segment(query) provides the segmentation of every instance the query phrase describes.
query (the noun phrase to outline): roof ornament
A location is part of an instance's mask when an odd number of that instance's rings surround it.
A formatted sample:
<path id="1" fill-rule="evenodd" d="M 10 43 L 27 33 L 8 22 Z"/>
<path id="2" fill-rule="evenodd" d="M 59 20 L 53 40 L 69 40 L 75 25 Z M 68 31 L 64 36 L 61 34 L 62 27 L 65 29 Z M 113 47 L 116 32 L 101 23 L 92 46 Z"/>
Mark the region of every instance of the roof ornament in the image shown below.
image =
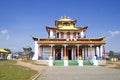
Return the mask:
<path id="1" fill-rule="evenodd" d="M 64 19 L 67 19 L 66 15 L 65 17 L 64 15 Z"/>

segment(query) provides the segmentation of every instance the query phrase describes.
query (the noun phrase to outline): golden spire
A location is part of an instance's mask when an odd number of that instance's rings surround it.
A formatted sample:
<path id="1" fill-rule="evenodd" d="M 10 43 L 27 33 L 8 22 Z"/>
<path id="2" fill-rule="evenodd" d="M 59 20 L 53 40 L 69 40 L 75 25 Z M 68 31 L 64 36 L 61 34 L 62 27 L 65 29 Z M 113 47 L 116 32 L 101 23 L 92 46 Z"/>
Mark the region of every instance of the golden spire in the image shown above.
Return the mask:
<path id="1" fill-rule="evenodd" d="M 63 19 L 67 19 L 67 17 L 65 15 Z"/>

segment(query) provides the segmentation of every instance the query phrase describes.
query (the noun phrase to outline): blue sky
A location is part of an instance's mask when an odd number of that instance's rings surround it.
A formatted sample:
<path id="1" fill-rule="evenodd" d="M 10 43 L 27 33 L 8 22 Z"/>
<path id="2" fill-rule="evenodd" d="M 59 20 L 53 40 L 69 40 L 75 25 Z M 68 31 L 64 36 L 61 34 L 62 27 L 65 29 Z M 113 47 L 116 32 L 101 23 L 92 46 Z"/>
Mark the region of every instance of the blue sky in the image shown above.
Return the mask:
<path id="1" fill-rule="evenodd" d="M 77 22 L 76 26 L 88 26 L 88 28 L 86 32 L 86 36 L 89 38 L 95 38 L 103 36 L 106 36 L 106 40 L 107 44 L 105 46 L 107 50 L 107 51 L 112 50 L 116 52 L 120 52 L 120 43 L 119 45 L 120 39 L 120 0 L 0 0 L 0 47 L 3 48 L 8 48 L 14 51 L 21 51 L 24 46 L 28 45 L 32 47 L 33 49 L 34 45 L 34 42 L 31 37 L 30 35 L 32 35 L 38 37 L 45 38 L 47 37 L 46 26 L 52 26 L 56 25 L 54 23 L 55 20 L 60 18 L 60 17 L 65 15 L 70 17 L 70 18 L 74 20 L 74 19 L 78 21 Z"/>

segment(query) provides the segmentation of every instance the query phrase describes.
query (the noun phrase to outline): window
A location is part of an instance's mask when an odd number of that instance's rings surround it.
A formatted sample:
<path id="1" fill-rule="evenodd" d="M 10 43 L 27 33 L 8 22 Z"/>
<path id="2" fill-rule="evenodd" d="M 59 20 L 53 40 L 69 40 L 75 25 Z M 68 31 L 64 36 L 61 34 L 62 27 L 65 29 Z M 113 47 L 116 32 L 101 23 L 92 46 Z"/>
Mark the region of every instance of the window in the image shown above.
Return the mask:
<path id="1" fill-rule="evenodd" d="M 61 38 L 64 38 L 64 34 L 65 33 L 61 32 Z"/>
<path id="2" fill-rule="evenodd" d="M 57 33 L 57 38 L 59 38 L 59 33 Z"/>
<path id="3" fill-rule="evenodd" d="M 69 26 L 71 25 L 67 22 L 65 22 L 64 21 L 63 26 Z"/>
<path id="4" fill-rule="evenodd" d="M 73 33 L 73 38 L 76 38 L 76 32 Z"/>
<path id="5" fill-rule="evenodd" d="M 78 34 L 78 38 L 80 38 L 81 37 L 79 32 Z"/>
<path id="6" fill-rule="evenodd" d="M 70 32 L 67 32 L 67 38 L 70 38 Z"/>

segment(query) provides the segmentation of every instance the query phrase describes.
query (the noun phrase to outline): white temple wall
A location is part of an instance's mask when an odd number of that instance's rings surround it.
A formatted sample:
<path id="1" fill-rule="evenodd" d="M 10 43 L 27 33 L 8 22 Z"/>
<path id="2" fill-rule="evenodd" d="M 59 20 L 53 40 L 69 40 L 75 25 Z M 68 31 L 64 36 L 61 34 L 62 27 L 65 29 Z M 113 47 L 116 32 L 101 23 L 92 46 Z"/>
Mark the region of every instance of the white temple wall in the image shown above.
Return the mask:
<path id="1" fill-rule="evenodd" d="M 39 44 L 38 46 L 37 41 L 35 41 L 34 46 L 34 50 L 35 52 L 33 56 L 32 60 L 38 60 L 38 52 Z"/>
<path id="2" fill-rule="evenodd" d="M 76 60 L 76 48 L 73 48 L 73 60 Z"/>
<path id="3" fill-rule="evenodd" d="M 84 32 L 82 30 L 80 33 L 81 38 L 84 38 Z"/>
<path id="4" fill-rule="evenodd" d="M 50 30 L 50 38 L 55 38 L 54 31 L 52 30 Z"/>
<path id="5" fill-rule="evenodd" d="M 102 57 L 103 53 L 103 45 L 101 45 L 100 48 L 101 52 L 100 50 L 100 57 Z"/>
<path id="6" fill-rule="evenodd" d="M 99 56 L 99 51 L 100 53 L 99 48 L 98 46 L 96 49 L 97 55 L 98 58 Z"/>

